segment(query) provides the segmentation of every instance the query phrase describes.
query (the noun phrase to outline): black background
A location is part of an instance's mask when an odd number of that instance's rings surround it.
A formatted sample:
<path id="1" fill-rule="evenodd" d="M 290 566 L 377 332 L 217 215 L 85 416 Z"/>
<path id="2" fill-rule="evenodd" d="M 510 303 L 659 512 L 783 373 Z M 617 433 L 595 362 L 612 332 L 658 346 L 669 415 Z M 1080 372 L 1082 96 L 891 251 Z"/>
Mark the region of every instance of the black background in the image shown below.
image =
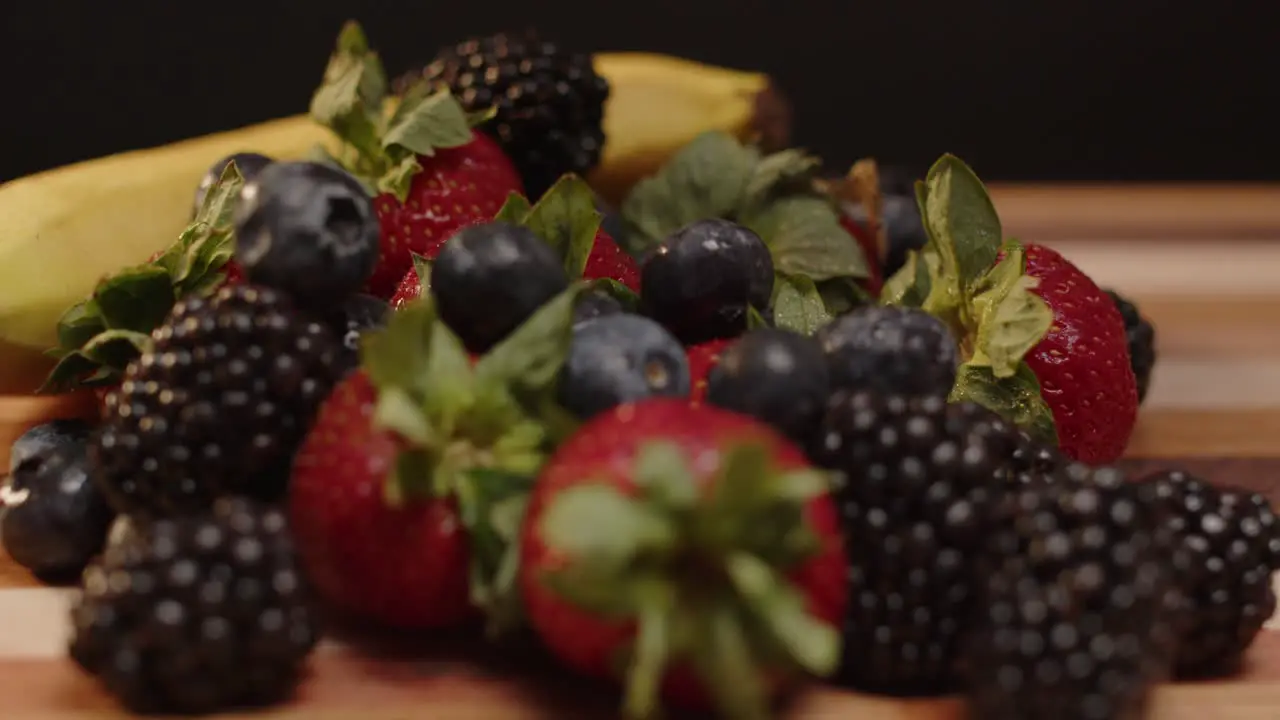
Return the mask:
<path id="1" fill-rule="evenodd" d="M 988 180 L 1280 180 L 1280 84 L 1274 59 L 1280 39 L 1280 14 L 1271 0 L 1080 0 L 1073 2 L 998 0 L 642 0 L 638 2 L 379 0 L 227 0 L 200 3 L 153 1 L 3 0 L 0 11 L 0 180 L 113 151 L 151 145 L 303 111 L 342 19 L 360 18 L 393 73 L 430 56 L 434 47 L 473 34 L 534 25 L 548 35 L 584 50 L 653 50 L 725 65 L 766 70 L 778 78 L 797 106 L 796 139 L 840 167 L 863 154 L 919 168 L 945 150 L 964 156 Z"/>

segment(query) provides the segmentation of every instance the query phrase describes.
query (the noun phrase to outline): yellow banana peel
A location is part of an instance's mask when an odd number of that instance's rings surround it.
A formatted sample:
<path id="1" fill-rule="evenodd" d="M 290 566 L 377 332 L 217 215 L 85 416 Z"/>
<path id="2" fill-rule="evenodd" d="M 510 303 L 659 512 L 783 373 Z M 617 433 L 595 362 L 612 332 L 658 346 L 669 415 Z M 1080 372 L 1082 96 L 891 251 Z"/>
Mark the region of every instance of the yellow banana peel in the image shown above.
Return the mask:
<path id="1" fill-rule="evenodd" d="M 40 352 L 56 344 L 55 323 L 66 308 L 88 295 L 101 276 L 125 266 L 140 263 L 175 240 L 189 219 L 194 188 L 212 163 L 235 152 L 254 151 L 281 159 L 302 159 L 317 145 L 334 143 L 327 131 L 304 116 L 295 116 L 149 149 L 127 152 L 51 170 L 0 185 L 0 393 L 31 390 L 49 367 Z M 718 130 L 782 145 L 788 132 L 785 106 L 765 75 L 710 66 L 674 57 L 641 53 L 608 53 L 595 56 L 597 71 L 609 80 L 612 89 L 605 115 L 606 144 L 601 164 L 589 180 L 604 198 L 616 203 L 636 181 L 655 172 L 674 152 L 704 131 Z"/>

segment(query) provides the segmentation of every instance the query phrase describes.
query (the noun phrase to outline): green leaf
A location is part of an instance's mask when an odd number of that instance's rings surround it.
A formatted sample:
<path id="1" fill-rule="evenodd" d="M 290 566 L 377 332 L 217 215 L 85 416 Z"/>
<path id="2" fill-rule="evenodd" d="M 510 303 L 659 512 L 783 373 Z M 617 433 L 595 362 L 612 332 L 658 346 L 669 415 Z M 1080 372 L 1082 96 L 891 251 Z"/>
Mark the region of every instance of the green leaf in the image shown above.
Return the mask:
<path id="1" fill-rule="evenodd" d="M 398 147 L 419 155 L 432 156 L 439 149 L 454 148 L 469 144 L 474 137 L 466 113 L 459 102 L 448 90 L 444 89 L 422 98 L 405 98 L 395 111 L 381 140 L 382 149 L 387 150 Z"/>
<path id="2" fill-rule="evenodd" d="M 71 306 L 61 317 L 58 322 L 57 329 L 59 347 L 66 349 L 80 348 L 93 337 L 107 329 L 104 321 L 95 303 L 91 300 L 86 300 Z"/>
<path id="3" fill-rule="evenodd" d="M 560 178 L 527 213 L 522 224 L 548 243 L 563 260 L 567 275 L 571 278 L 581 278 L 593 246 L 603 216 L 595 208 L 595 195 L 583 178 L 570 174 Z"/>
<path id="4" fill-rule="evenodd" d="M 389 193 L 402 203 L 406 200 L 414 178 L 422 168 L 415 154 L 409 153 L 402 153 L 400 157 L 389 165 L 374 181 L 372 194 Z"/>
<path id="5" fill-rule="evenodd" d="M 1024 361 L 1011 377 L 996 378 L 990 368 L 965 364 L 960 367 L 956 383 L 950 397 L 951 402 L 971 401 L 990 409 L 1029 433 L 1033 438 L 1053 445 L 1057 445 L 1057 435 L 1052 412 L 1043 399 L 1038 381 L 1034 373 Z"/>
<path id="6" fill-rule="evenodd" d="M 668 661 L 674 654 L 672 633 L 673 617 L 677 611 L 677 596 L 669 583 L 655 582 L 641 586 L 637 604 L 637 629 L 627 674 L 624 708 L 627 718 L 651 718 L 657 710 L 660 686 Z"/>
<path id="7" fill-rule="evenodd" d="M 426 258 L 416 253 L 411 253 L 412 263 L 414 271 L 419 281 L 420 293 L 421 297 L 429 296 L 431 285 L 431 275 L 432 269 L 431 262 Z"/>
<path id="8" fill-rule="evenodd" d="M 720 604 L 709 607 L 702 620 L 693 657 L 694 665 L 712 696 L 721 715 L 738 720 L 770 720 L 770 711 L 763 679 L 754 662 L 755 654 L 743 625 L 743 619 L 733 606 Z"/>
<path id="9" fill-rule="evenodd" d="M 875 302 L 855 278 L 833 278 L 828 280 L 815 283 L 827 314 L 834 317 L 847 313 L 854 309 Z"/>
<path id="10" fill-rule="evenodd" d="M 384 500 L 390 507 L 397 508 L 403 507 L 410 502 L 428 499 L 435 494 L 435 467 L 431 455 L 423 450 L 402 449 L 397 456 L 388 478 L 383 487 Z"/>
<path id="11" fill-rule="evenodd" d="M 516 225 L 523 225 L 532 208 L 531 204 L 525 196 L 515 192 L 510 192 L 505 202 L 493 219 L 497 221 L 506 222 Z"/>
<path id="12" fill-rule="evenodd" d="M 789 276 L 780 274 L 775 279 L 773 304 L 774 310 L 774 322 L 777 327 L 788 329 L 806 335 L 811 335 L 833 318 L 826 308 L 823 298 L 813 280 L 802 276 Z"/>
<path id="13" fill-rule="evenodd" d="M 404 387 L 386 386 L 379 390 L 373 418 L 374 426 L 394 433 L 410 447 L 425 448 L 438 441 L 438 436 L 425 415 L 418 399 Z"/>
<path id="14" fill-rule="evenodd" d="M 72 351 L 59 359 L 37 392 L 43 394 L 64 392 L 81 384 L 81 379 L 91 374 L 98 368 L 98 364 L 76 351 Z"/>
<path id="15" fill-rule="evenodd" d="M 418 379 L 418 386 L 426 400 L 426 408 L 432 419 L 446 436 L 450 434 L 463 413 L 471 406 L 474 396 L 474 379 L 469 356 L 459 338 L 442 322 L 437 320 L 432 326 L 427 361 L 427 372 Z"/>
<path id="16" fill-rule="evenodd" d="M 754 168 L 748 180 L 744 194 L 736 213 L 742 215 L 749 214 L 756 206 L 766 203 L 778 194 L 805 188 L 806 183 L 810 182 L 821 166 L 821 160 L 798 149 L 788 149 L 762 157 Z"/>
<path id="17" fill-rule="evenodd" d="M 101 282 L 95 290 L 93 299 L 107 328 L 149 331 L 160 325 L 168 315 L 175 301 L 174 291 L 169 274 L 164 268 L 154 265 L 143 265 L 123 271 Z"/>
<path id="18" fill-rule="evenodd" d="M 575 283 L 568 289 L 546 303 L 508 337 L 481 357 L 475 368 L 477 379 L 482 384 L 497 384 L 510 387 L 520 392 L 536 392 L 545 388 L 555 381 L 566 359 L 572 337 L 574 307 L 579 296 L 589 286 L 585 283 Z"/>
<path id="19" fill-rule="evenodd" d="M 1038 279 L 1024 274 L 1023 250 L 1017 241 L 1006 244 L 1005 258 L 975 283 L 972 314 L 977 326 L 973 355 L 968 362 L 972 365 L 990 367 L 995 377 L 1002 378 L 1014 375 L 1024 356 L 1042 340 L 1053 322 L 1053 313 L 1044 301 L 1031 290 L 1038 285 Z"/>
<path id="20" fill-rule="evenodd" d="M 759 158 L 758 150 L 741 144 L 731 135 L 717 130 L 700 135 L 676 153 L 657 174 L 638 183 L 621 205 L 621 215 L 631 228 L 634 242 L 642 248 L 657 244 L 673 232 L 697 220 L 730 216 L 740 205 Z"/>
<path id="21" fill-rule="evenodd" d="M 152 341 L 150 334 L 121 329 L 110 329 L 97 335 L 84 344 L 80 352 L 86 357 L 101 365 L 120 372 L 124 371 L 130 362 L 151 349 Z"/>
<path id="22" fill-rule="evenodd" d="M 591 290 L 607 294 L 618 302 L 626 312 L 635 312 L 639 304 L 639 295 L 618 281 L 611 278 L 598 278 L 590 281 Z"/>
<path id="23" fill-rule="evenodd" d="M 880 300 L 884 304 L 918 308 L 923 306 L 931 291 L 932 281 L 925 257 L 920 251 L 910 251 L 905 264 L 883 284 Z"/>
<path id="24" fill-rule="evenodd" d="M 636 613 L 636 586 L 645 579 L 636 564 L 642 558 L 662 555 L 674 549 L 677 541 L 676 531 L 669 520 L 612 487 L 600 484 L 583 484 L 563 491 L 554 499 L 543 515 L 537 529 L 544 543 L 569 560 L 563 566 L 545 575 L 544 581 L 571 603 L 583 609 L 613 617 L 625 617 Z"/>
<path id="25" fill-rule="evenodd" d="M 521 615 L 517 582 L 519 532 L 533 481 L 533 477 L 487 468 L 469 470 L 457 485 L 456 491 L 459 519 L 467 531 L 471 563 L 470 571 L 472 602 L 484 610 L 490 621 L 489 630 L 496 635 L 518 625 Z"/>
<path id="26" fill-rule="evenodd" d="M 432 330 L 436 321 L 435 309 L 428 301 L 420 300 L 407 305 L 391 315 L 385 328 L 367 333 L 362 338 L 362 363 L 375 387 L 382 388 L 390 387 L 419 388 L 430 369 L 430 347 Z"/>
<path id="27" fill-rule="evenodd" d="M 685 453 L 678 445 L 664 440 L 647 443 L 640 451 L 636 459 L 635 482 L 643 491 L 645 495 L 666 508 L 692 509 L 697 503 L 699 498 L 698 489 Z"/>
<path id="28" fill-rule="evenodd" d="M 765 318 L 761 311 L 752 305 L 747 305 L 747 331 L 771 327 L 769 320 Z"/>
<path id="29" fill-rule="evenodd" d="M 321 85 L 313 95 L 309 111 L 315 121 L 331 129 L 345 142 L 366 158 L 375 158 L 381 156 L 380 129 L 382 104 L 387 92 L 386 76 L 380 59 L 371 50 L 358 23 L 348 22 L 343 28 L 325 71 Z"/>
<path id="30" fill-rule="evenodd" d="M 993 266 L 1002 244 L 1002 228 L 993 204 L 983 184 L 969 167 L 956 157 L 948 154 L 943 156 L 930 170 L 925 181 L 924 219 L 943 262 L 943 272 L 955 277 L 963 294 Z"/>
<path id="31" fill-rule="evenodd" d="M 840 225 L 838 213 L 827 200 L 817 196 L 801 195 L 779 199 L 751 215 L 742 217 L 742 223 L 757 233 L 770 248 L 775 268 L 778 272 L 791 276 L 798 275 L 818 281 L 839 277 L 866 277 L 868 273 L 866 260 L 855 238 Z"/>
<path id="32" fill-rule="evenodd" d="M 840 636 L 834 628 L 813 617 L 807 610 L 805 598 L 789 581 L 760 559 L 744 553 L 735 553 L 726 562 L 727 573 L 736 590 L 756 619 L 768 632 L 772 641 L 785 650 L 786 656 L 807 673 L 825 677 L 835 671 L 840 659 Z"/>

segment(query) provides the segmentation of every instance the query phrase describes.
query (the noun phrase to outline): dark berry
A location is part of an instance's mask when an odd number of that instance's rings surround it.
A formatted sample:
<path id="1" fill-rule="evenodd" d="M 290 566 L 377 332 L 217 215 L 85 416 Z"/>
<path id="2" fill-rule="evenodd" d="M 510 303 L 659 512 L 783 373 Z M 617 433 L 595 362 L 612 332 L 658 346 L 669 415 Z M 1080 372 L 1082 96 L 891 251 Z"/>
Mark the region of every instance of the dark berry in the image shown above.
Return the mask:
<path id="1" fill-rule="evenodd" d="M 600 230 L 609 236 L 625 250 L 629 250 L 627 239 L 629 234 L 627 223 L 618 211 L 597 195 L 595 202 L 596 208 L 601 215 L 601 221 Z"/>
<path id="2" fill-rule="evenodd" d="M 540 307 L 568 287 L 569 280 L 560 260 L 550 246 L 529 229 L 503 222 L 493 222 L 464 228 L 446 242 L 432 267 L 430 292 L 436 302 L 441 319 L 456 333 L 470 352 L 478 354 L 486 352 L 516 329 Z"/>
<path id="3" fill-rule="evenodd" d="M 609 83 L 595 72 L 591 57 L 584 53 L 568 52 L 530 32 L 518 34 L 503 34 L 468 40 L 439 51 L 434 61 L 420 72 L 410 74 L 396 83 L 402 90 L 423 79 L 435 86 L 448 86 L 466 109 L 473 112 L 493 108 L 497 115 L 481 127 L 497 141 L 519 171 L 532 200 L 539 197 L 566 172 L 584 175 L 598 164 L 605 140 L 602 124 L 605 101 L 609 94 Z"/>
<path id="4" fill-rule="evenodd" d="M 832 386 L 837 389 L 872 390 L 890 394 L 915 395 L 949 394 L 955 382 L 960 357 L 956 341 L 944 323 L 921 310 L 894 306 L 865 306 L 835 319 L 819 330 L 816 336 L 827 357 Z"/>
<path id="5" fill-rule="evenodd" d="M 114 513 L 90 477 L 87 450 L 90 426 L 82 421 L 64 420 L 35 427 L 25 433 L 12 446 L 8 481 L 0 490 L 0 532 L 5 550 L 14 561 L 46 581 L 60 582 L 77 576 L 104 545 Z"/>
<path id="6" fill-rule="evenodd" d="M 922 249 L 927 242 L 928 238 L 914 193 L 910 192 L 904 194 L 887 194 L 882 197 L 882 221 L 884 226 L 886 239 L 886 249 L 883 272 L 887 278 L 902 268 L 910 252 Z"/>
<path id="7" fill-rule="evenodd" d="M 974 404 L 948 404 L 944 395 L 909 397 L 842 391 L 833 396 L 811 455 L 818 464 L 835 471 L 834 496 L 839 506 L 848 560 L 849 607 L 844 626 L 844 653 L 835 681 L 855 688 L 898 695 L 938 695 L 954 688 L 962 634 L 975 608 L 974 563 L 992 529 L 998 500 L 1009 484 L 1008 459 L 1018 438 L 1014 428 L 996 415 Z"/>
<path id="8" fill-rule="evenodd" d="M 1068 463 L 1023 485 L 1002 500 L 1002 521 L 991 542 L 973 627 L 967 638 L 965 659 L 970 716 L 987 720 L 1140 720 L 1153 685 L 1168 676 L 1183 601 L 1173 584 L 1179 557 L 1152 493 L 1126 480 L 1118 470 Z"/>
<path id="9" fill-rule="evenodd" d="M 318 310 L 336 307 L 365 284 L 379 257 L 380 225 L 371 199 L 359 182 L 343 171 L 325 164 L 305 162 L 273 163 L 244 186 L 235 216 L 237 242 L 235 257 L 250 283 L 283 290 L 304 306 Z"/>
<path id="10" fill-rule="evenodd" d="M 1176 671 L 1183 677 L 1224 676 L 1238 671 L 1246 651 L 1277 607 L 1271 577 L 1280 567 L 1280 523 L 1266 498 L 1260 494 L 1214 486 L 1182 471 L 1165 471 L 1148 476 L 1142 481 L 1152 486 L 1168 511 L 1168 521 L 1175 537 L 1187 554 L 1187 569 L 1176 578 L 1189 603 L 1189 616 L 1179 638 Z"/>
<path id="11" fill-rule="evenodd" d="M 1155 344 L 1155 329 L 1149 320 L 1142 315 L 1136 305 L 1116 292 L 1109 290 L 1108 294 L 1114 301 L 1120 313 L 1125 325 L 1130 361 L 1137 383 L 1139 401 L 1144 401 L 1150 386 L 1152 373 L 1157 359 Z"/>
<path id="12" fill-rule="evenodd" d="M 686 345 L 739 335 L 748 328 L 748 307 L 764 310 L 770 303 L 774 279 L 774 268 L 770 252 L 760 237 L 746 227 L 722 219 L 710 219 L 692 223 L 673 233 L 651 252 L 642 266 L 641 291 L 641 311 L 668 328 Z"/>
<path id="13" fill-rule="evenodd" d="M 764 328 L 749 332 L 723 352 L 717 365 L 709 371 L 705 400 L 709 404 L 754 417 L 774 427 L 784 434 L 800 442 L 810 440 L 823 414 L 830 391 L 826 363 L 821 348 L 812 338 L 784 329 Z"/>
<path id="14" fill-rule="evenodd" d="M 1018 444 L 1011 457 L 1011 464 L 1017 480 L 1024 481 L 1030 476 L 1034 476 L 1053 472 L 1069 461 L 1057 448 L 1035 440 L 1025 433 L 1020 431 Z"/>
<path id="15" fill-rule="evenodd" d="M 355 368 L 359 362 L 360 340 L 365 333 L 384 327 L 392 310 L 389 303 L 375 296 L 362 293 L 358 293 L 347 298 L 332 318 L 330 324 L 342 345 L 339 373 L 344 374 Z"/>
<path id="16" fill-rule="evenodd" d="M 81 592 L 72 605 L 70 655 L 81 668 L 98 679 L 108 692 L 133 712 L 193 714 L 268 705 L 289 699 L 320 632 L 308 588 L 296 564 L 294 548 L 282 510 L 262 509 L 241 500 L 222 500 L 209 513 L 158 522 L 108 549 L 83 575 Z"/>
<path id="17" fill-rule="evenodd" d="M 683 346 L 659 324 L 647 318 L 630 314 L 615 314 L 588 321 L 575 328 L 568 356 L 560 376 L 558 388 L 560 404 L 582 420 L 621 404 L 651 397 L 684 397 L 690 393 L 689 370 Z"/>
<path id="18" fill-rule="evenodd" d="M 584 294 L 577 300 L 574 310 L 574 325 L 580 324 L 599 317 L 624 313 L 624 309 L 619 301 L 604 292 L 592 291 Z"/>
<path id="19" fill-rule="evenodd" d="M 219 180 L 229 163 L 234 162 L 241 176 L 245 182 L 249 182 L 258 176 L 262 170 L 273 162 L 272 158 L 258 153 L 246 152 L 240 152 L 222 159 L 211 166 L 201 180 L 196 190 L 193 208 L 193 216 L 198 213 L 208 193 Z"/>
<path id="20" fill-rule="evenodd" d="M 238 493 L 271 500 L 281 497 L 292 453 L 337 376 L 341 345 L 326 324 L 299 314 L 283 293 L 253 285 L 222 288 L 210 299 L 191 297 L 178 302 L 167 320 L 153 333 L 154 347 L 129 364 L 120 387 L 106 396 L 102 423 L 90 450 L 95 477 L 114 506 L 122 513 L 160 516 L 203 509 L 219 496 Z"/>

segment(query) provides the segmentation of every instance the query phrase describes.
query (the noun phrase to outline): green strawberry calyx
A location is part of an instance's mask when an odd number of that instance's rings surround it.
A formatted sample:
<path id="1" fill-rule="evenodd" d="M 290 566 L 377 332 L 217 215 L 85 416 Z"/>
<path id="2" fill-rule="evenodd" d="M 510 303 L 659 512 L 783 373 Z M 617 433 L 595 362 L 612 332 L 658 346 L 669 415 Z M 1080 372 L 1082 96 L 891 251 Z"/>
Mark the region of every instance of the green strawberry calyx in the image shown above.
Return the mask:
<path id="1" fill-rule="evenodd" d="M 565 562 L 541 576 L 550 589 L 571 604 L 601 617 L 636 623 L 635 638 L 619 661 L 626 684 L 625 710 L 628 717 L 647 718 L 657 709 L 658 689 L 665 669 L 678 661 L 696 670 L 726 718 L 769 718 L 766 673 L 831 674 L 839 658 L 838 631 L 809 614 L 803 595 L 787 574 L 822 551 L 822 542 L 806 521 L 806 503 L 828 490 L 828 477 L 812 469 L 784 470 L 776 467 L 767 448 L 751 442 L 727 448 L 709 487 L 698 487 L 690 458 L 675 444 L 658 440 L 644 446 L 634 465 L 634 494 L 604 482 L 576 485 L 553 497 L 538 525 L 540 536 Z"/>
<path id="2" fill-rule="evenodd" d="M 595 240 L 603 219 L 595 201 L 596 196 L 585 180 L 571 172 L 563 176 L 532 206 L 526 197 L 512 192 L 493 219 L 527 228 L 550 245 L 564 261 L 564 268 L 569 278 L 581 278 L 595 244 Z M 629 288 L 613 280 L 600 279 L 593 282 L 597 289 L 613 296 L 625 307 L 634 307 L 638 299 Z"/>
<path id="3" fill-rule="evenodd" d="M 776 272 L 773 302 L 776 325 L 810 334 L 833 316 L 861 303 L 865 299 L 856 281 L 868 277 L 870 267 L 856 239 L 842 226 L 840 205 L 818 182 L 821 161 L 797 148 L 766 154 L 724 132 L 712 131 L 699 136 L 679 151 L 655 175 L 639 182 L 620 206 L 628 231 L 625 243 L 634 255 L 647 250 L 681 227 L 702 219 L 721 218 L 737 222 L 755 231 L 770 248 Z"/>
<path id="4" fill-rule="evenodd" d="M 162 254 L 150 262 L 121 270 L 100 280 L 90 296 L 67 309 L 57 323 L 58 345 L 45 353 L 57 361 L 39 391 L 43 393 L 66 392 L 80 388 L 105 387 L 118 383 L 128 364 L 151 346 L 151 332 L 162 324 L 179 298 L 210 293 L 226 280 L 225 269 L 234 252 L 233 210 L 244 182 L 238 167 L 231 161 L 207 194 L 193 221 Z"/>
<path id="5" fill-rule="evenodd" d="M 469 114 L 447 89 L 435 90 L 424 82 L 413 86 L 397 99 L 390 95 L 386 74 L 378 54 L 372 50 L 360 25 L 350 20 L 341 30 L 320 86 L 313 95 L 309 112 L 313 120 L 331 130 L 344 143 L 341 151 L 334 158 L 319 150 L 321 157 L 347 170 L 367 185 L 372 194 L 389 193 L 404 203 L 414 176 L 423 169 L 419 158 L 432 156 L 439 150 L 465 146 L 474 140 L 472 128 L 490 118 L 493 111 Z"/>
<path id="6" fill-rule="evenodd" d="M 516 597 L 514 540 L 529 488 L 555 442 L 574 428 L 574 422 L 554 401 L 555 385 L 571 341 L 573 306 L 585 286 L 575 285 L 544 305 L 504 341 L 473 362 L 455 334 L 440 320 L 428 296 L 409 304 L 392 315 L 386 328 L 366 336 L 361 347 L 362 366 L 378 393 L 373 423 L 396 436 L 402 447 L 385 487 L 387 503 L 396 506 L 427 498 L 448 497 L 455 501 L 471 545 L 473 602 L 488 614 L 493 632 L 508 629 L 520 620 Z"/>
<path id="7" fill-rule="evenodd" d="M 1053 324 L 1052 310 L 1033 290 L 1039 281 L 1025 272 L 1025 252 L 1019 240 L 1004 238 L 1001 223 L 988 192 L 973 170 L 953 155 L 945 155 L 932 166 L 924 181 L 916 183 L 916 193 L 928 240 L 922 251 L 910 253 L 904 267 L 884 283 L 881 302 L 920 308 L 943 320 L 957 337 L 964 359 L 951 400 L 976 402 L 1010 419 L 1039 440 L 1057 442 L 1053 416 L 1041 394 L 1038 381 L 1023 357 L 1039 343 Z"/>

